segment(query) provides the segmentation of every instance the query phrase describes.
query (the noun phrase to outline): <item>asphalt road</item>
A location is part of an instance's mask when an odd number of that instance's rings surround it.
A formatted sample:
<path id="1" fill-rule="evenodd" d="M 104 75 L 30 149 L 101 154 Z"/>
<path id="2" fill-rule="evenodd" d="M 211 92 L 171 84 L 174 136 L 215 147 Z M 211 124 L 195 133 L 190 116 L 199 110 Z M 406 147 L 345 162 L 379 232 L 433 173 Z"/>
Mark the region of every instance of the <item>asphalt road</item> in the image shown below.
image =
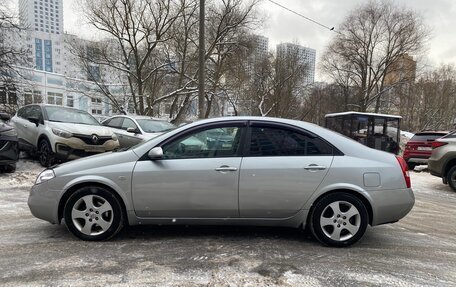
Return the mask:
<path id="1" fill-rule="evenodd" d="M 78 240 L 69 233 L 64 225 L 52 225 L 33 217 L 26 206 L 29 187 L 0 187 L 0 285 L 11 286 L 65 285 L 78 286 L 96 285 L 215 286 L 352 286 L 415 286 L 420 285 L 443 286 L 456 286 L 456 193 L 429 174 L 413 172 L 412 176 L 417 202 L 411 213 L 400 222 L 368 229 L 363 240 L 351 248 L 339 249 L 324 247 L 308 235 L 298 230 L 279 228 L 225 227 L 143 227 L 128 228 L 113 240 L 106 242 L 85 242 Z"/>

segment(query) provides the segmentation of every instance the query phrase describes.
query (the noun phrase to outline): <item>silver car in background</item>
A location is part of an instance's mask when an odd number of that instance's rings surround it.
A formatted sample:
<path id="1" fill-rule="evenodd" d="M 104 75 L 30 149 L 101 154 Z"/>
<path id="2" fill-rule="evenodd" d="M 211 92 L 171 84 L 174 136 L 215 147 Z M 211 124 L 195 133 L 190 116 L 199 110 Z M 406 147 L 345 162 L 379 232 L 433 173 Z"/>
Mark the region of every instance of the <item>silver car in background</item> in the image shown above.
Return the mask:
<path id="1" fill-rule="evenodd" d="M 141 142 L 146 141 L 161 134 L 176 128 L 176 126 L 165 120 L 144 116 L 128 116 L 120 115 L 104 120 L 102 125 L 112 128 L 113 132 L 117 135 L 121 148 L 128 148 Z"/>
<path id="2" fill-rule="evenodd" d="M 71 232 L 82 240 L 104 240 L 112 237 L 119 232 L 124 225 L 165 224 L 214 224 L 283 226 L 301 228 L 308 226 L 317 239 L 327 245 L 341 247 L 353 244 L 363 236 L 368 224 L 372 226 L 395 222 L 404 217 L 413 208 L 414 198 L 405 160 L 395 155 L 369 148 L 330 130 L 305 122 L 273 118 L 247 117 L 233 117 L 204 120 L 183 126 L 127 150 L 98 155 L 68 163 L 43 171 L 37 178 L 29 197 L 28 204 L 34 216 L 52 223 L 60 223 L 63 219 Z"/>

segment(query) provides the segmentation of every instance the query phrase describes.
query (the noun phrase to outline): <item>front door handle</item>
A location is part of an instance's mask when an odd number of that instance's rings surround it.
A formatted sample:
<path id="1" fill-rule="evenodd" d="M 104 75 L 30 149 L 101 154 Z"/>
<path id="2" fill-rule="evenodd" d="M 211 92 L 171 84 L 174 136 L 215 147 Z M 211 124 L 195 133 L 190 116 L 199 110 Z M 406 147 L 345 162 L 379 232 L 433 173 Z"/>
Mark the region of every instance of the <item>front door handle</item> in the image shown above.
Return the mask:
<path id="1" fill-rule="evenodd" d="M 224 165 L 222 166 L 221 166 L 217 168 L 215 168 L 215 171 L 222 172 L 238 171 L 237 170 L 237 169 L 238 168 Z"/>
<path id="2" fill-rule="evenodd" d="M 311 164 L 306 167 L 304 167 L 305 170 L 312 171 L 325 170 L 326 168 L 325 166 L 321 166 L 316 164 Z"/>

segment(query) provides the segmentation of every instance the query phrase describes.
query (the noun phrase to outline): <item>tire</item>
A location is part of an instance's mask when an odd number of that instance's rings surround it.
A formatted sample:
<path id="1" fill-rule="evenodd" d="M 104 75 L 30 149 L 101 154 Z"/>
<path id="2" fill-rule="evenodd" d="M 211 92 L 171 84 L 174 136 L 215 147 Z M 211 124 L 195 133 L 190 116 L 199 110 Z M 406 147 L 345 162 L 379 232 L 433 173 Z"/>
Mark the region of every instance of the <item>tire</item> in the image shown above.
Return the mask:
<path id="1" fill-rule="evenodd" d="M 123 210 L 119 201 L 113 193 L 103 188 L 95 186 L 89 186 L 81 188 L 72 194 L 67 201 L 64 208 L 64 216 L 65 222 L 69 231 L 82 240 L 91 241 L 96 241 L 107 240 L 113 237 L 122 229 L 124 220 Z"/>
<path id="2" fill-rule="evenodd" d="M 417 165 L 416 163 L 407 162 L 408 169 L 411 171 L 413 171 Z"/>
<path id="3" fill-rule="evenodd" d="M 334 247 L 344 247 L 349 246 L 357 242 L 364 234 L 368 224 L 369 218 L 367 210 L 362 201 L 352 194 L 342 192 L 338 192 L 323 197 L 315 204 L 311 212 L 310 219 L 310 228 L 314 236 L 323 244 Z"/>
<path id="4" fill-rule="evenodd" d="M 454 191 L 456 191 L 456 166 L 453 166 L 448 172 L 446 177 L 449 185 L 452 189 Z"/>
<path id="5" fill-rule="evenodd" d="M 49 167 L 53 165 L 54 161 L 54 154 L 52 151 L 51 145 L 47 139 L 41 139 L 38 145 L 38 159 L 40 163 L 43 167 Z"/>
<path id="6" fill-rule="evenodd" d="M 7 173 L 14 173 L 16 170 L 16 163 L 12 163 L 14 164 L 11 164 L 4 166 L 4 171 Z"/>

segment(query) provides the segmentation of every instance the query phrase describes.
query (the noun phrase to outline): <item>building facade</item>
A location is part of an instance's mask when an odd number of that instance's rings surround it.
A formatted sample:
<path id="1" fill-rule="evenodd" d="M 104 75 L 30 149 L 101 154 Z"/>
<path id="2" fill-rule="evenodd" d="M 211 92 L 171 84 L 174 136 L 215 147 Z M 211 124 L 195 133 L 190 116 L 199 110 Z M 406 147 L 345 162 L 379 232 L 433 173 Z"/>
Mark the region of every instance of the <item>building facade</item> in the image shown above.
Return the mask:
<path id="1" fill-rule="evenodd" d="M 300 63 L 306 65 L 306 72 L 304 76 L 303 83 L 306 86 L 314 83 L 315 79 L 316 57 L 316 50 L 314 49 L 291 43 L 282 43 L 277 45 L 277 58 L 283 58 L 287 57 L 291 54 L 295 55 Z"/>
<path id="2" fill-rule="evenodd" d="M 16 47 L 22 44 L 25 61 L 21 61 L 15 64 L 16 75 L 12 78 L 11 83 L 0 83 L 0 108 L 9 111 L 13 111 L 23 105 L 35 103 L 53 104 L 78 108 L 98 116 L 107 116 L 112 114 L 113 110 L 110 100 L 105 96 L 106 92 L 119 97 L 128 97 L 128 90 L 122 82 L 121 77 L 115 77 L 115 71 L 107 70 L 102 71 L 99 65 L 92 63 L 81 64 L 72 48 L 77 47 L 85 53 L 89 53 L 97 46 L 95 42 L 84 40 L 74 35 L 63 33 L 63 0 L 19 0 L 19 14 L 21 26 L 28 28 L 6 38 L 5 44 Z M 101 82 L 103 86 L 103 93 L 100 87 Z"/>

